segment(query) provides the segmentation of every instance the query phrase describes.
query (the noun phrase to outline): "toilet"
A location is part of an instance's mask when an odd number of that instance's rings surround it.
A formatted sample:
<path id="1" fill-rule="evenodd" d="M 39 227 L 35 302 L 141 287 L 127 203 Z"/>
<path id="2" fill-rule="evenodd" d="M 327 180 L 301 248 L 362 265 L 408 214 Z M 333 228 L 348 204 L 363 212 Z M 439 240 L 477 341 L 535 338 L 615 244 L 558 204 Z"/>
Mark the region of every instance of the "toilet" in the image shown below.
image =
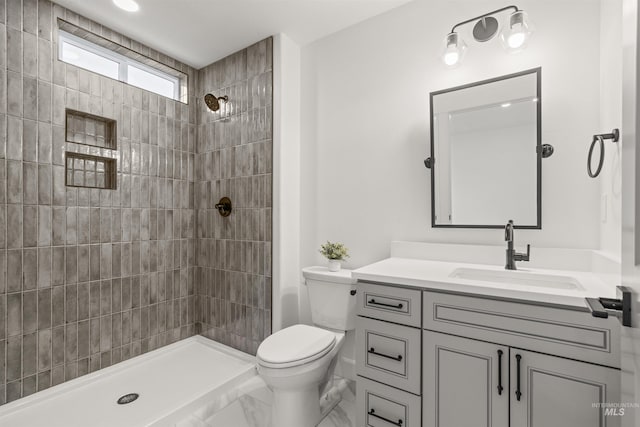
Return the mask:
<path id="1" fill-rule="evenodd" d="M 355 286 L 356 280 L 352 279 L 350 269 L 330 273 L 326 267 L 309 267 L 302 270 L 308 288 L 310 304 L 314 326 L 299 324 L 277 331 L 262 342 L 257 351 L 258 372 L 273 393 L 272 427 L 315 427 L 326 413 L 321 410 L 321 395 L 333 374 L 347 331 L 355 329 Z"/>

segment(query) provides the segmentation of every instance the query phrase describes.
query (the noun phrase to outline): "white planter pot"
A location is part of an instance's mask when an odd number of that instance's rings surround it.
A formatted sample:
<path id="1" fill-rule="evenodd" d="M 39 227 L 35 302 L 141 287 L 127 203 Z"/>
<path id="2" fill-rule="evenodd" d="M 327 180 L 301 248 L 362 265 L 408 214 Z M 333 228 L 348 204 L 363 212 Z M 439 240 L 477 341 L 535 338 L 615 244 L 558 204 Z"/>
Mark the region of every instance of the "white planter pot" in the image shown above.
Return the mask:
<path id="1" fill-rule="evenodd" d="M 328 267 L 329 271 L 334 272 L 340 271 L 341 267 L 341 261 L 339 260 L 328 260 Z"/>

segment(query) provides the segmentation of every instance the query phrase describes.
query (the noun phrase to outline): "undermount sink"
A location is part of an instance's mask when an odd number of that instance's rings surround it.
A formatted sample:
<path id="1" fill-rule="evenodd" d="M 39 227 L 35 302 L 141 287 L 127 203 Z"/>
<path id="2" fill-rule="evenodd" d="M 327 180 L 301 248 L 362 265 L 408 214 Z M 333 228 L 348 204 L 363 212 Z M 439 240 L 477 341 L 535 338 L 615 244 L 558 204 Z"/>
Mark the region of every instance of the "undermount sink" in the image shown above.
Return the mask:
<path id="1" fill-rule="evenodd" d="M 490 270 L 471 268 L 458 268 L 451 273 L 448 277 L 477 281 L 515 285 L 570 290 L 582 290 L 583 288 L 577 280 L 569 276 L 555 275 L 540 273 L 533 273 L 521 271 L 510 271 Z"/>

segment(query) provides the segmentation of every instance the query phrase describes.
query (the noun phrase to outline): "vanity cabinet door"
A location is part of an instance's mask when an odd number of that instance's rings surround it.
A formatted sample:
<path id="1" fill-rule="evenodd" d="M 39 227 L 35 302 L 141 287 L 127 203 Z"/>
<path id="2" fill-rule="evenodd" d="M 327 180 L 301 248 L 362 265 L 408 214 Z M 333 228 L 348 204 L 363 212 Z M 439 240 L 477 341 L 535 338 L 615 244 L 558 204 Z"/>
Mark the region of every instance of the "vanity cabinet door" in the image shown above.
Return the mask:
<path id="1" fill-rule="evenodd" d="M 619 409 L 607 413 L 605 409 L 597 405 L 602 402 L 615 403 L 620 402 L 620 370 L 511 348 L 510 367 L 511 427 L 547 427 L 551 426 L 574 427 L 617 427 L 621 425 L 622 414 Z"/>
<path id="2" fill-rule="evenodd" d="M 509 370 L 509 347 L 423 330 L 423 427 L 508 427 L 509 419 Z"/>

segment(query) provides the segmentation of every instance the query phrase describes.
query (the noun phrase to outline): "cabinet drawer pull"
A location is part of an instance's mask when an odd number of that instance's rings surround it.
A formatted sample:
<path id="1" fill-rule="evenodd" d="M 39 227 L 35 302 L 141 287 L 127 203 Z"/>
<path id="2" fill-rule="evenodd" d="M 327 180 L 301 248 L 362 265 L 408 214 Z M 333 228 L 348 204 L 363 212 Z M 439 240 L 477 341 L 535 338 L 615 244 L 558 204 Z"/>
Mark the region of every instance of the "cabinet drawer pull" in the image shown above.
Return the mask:
<path id="1" fill-rule="evenodd" d="M 369 355 L 370 354 L 371 354 L 382 357 L 398 361 L 402 361 L 402 355 L 395 356 L 391 356 L 384 354 L 376 352 L 374 348 L 373 347 L 368 350 Z"/>
<path id="2" fill-rule="evenodd" d="M 521 366 L 521 360 L 522 356 L 518 354 L 514 357 L 516 357 L 517 368 L 516 369 L 517 373 L 516 378 L 516 389 L 515 394 L 518 401 L 520 401 L 522 396 L 521 389 L 521 377 L 520 372 Z"/>
<path id="3" fill-rule="evenodd" d="M 497 388 L 498 392 L 498 395 L 501 395 L 503 390 L 502 381 L 502 359 L 503 353 L 502 349 L 497 351 L 498 355 L 498 384 Z"/>
<path id="4" fill-rule="evenodd" d="M 368 416 L 369 415 L 384 421 L 388 423 L 399 427 L 403 425 L 403 423 L 402 419 L 398 419 L 398 421 L 396 422 L 376 414 L 374 409 L 372 409 L 368 412 Z"/>
<path id="5" fill-rule="evenodd" d="M 402 303 L 394 304 L 389 304 L 377 302 L 376 303 L 375 299 L 370 299 L 367 304 L 371 304 L 381 306 L 394 308 L 401 309 L 403 308 L 403 304 Z"/>

